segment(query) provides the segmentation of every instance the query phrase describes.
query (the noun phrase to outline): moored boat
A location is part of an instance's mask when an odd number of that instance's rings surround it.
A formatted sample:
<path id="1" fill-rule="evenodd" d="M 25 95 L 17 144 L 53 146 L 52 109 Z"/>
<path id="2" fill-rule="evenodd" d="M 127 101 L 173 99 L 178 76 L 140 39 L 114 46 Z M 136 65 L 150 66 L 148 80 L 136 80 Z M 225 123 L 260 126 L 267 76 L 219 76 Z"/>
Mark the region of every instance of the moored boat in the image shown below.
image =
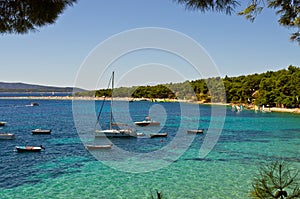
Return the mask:
<path id="1" fill-rule="evenodd" d="M 32 102 L 28 105 L 25 106 L 39 106 L 39 103 L 35 102 Z"/>
<path id="2" fill-rule="evenodd" d="M 160 122 L 158 122 L 151 120 L 150 116 L 146 116 L 144 121 L 135 122 L 135 125 L 142 126 L 159 126 L 160 124 Z"/>
<path id="3" fill-rule="evenodd" d="M 6 124 L 6 122 L 0 121 L 0 126 L 5 126 Z"/>
<path id="4" fill-rule="evenodd" d="M 1 133 L 0 135 L 0 139 L 14 139 L 15 137 L 13 133 Z"/>
<path id="5" fill-rule="evenodd" d="M 85 149 L 91 150 L 106 149 L 110 149 L 112 146 L 112 144 L 106 144 L 102 145 L 88 145 L 84 146 L 87 148 Z"/>
<path id="6" fill-rule="evenodd" d="M 198 129 L 194 130 L 187 130 L 187 134 L 200 134 L 204 133 L 204 129 Z"/>
<path id="7" fill-rule="evenodd" d="M 150 138 L 163 137 L 167 137 L 168 133 L 152 133 L 151 135 L 150 133 Z"/>
<path id="8" fill-rule="evenodd" d="M 114 81 L 114 72 L 112 72 L 112 75 L 110 80 L 111 82 L 112 87 L 112 91 L 110 103 L 110 128 L 108 129 L 100 130 L 96 130 L 95 133 L 95 138 L 107 137 L 108 138 L 136 138 L 137 136 L 137 134 L 135 130 L 129 129 L 113 129 L 113 126 L 120 126 L 115 123 L 113 123 L 113 109 L 112 111 L 113 103 L 113 99 Z M 97 123 L 100 122 L 98 121 L 101 113 L 101 111 L 100 111 L 98 116 Z M 121 125 L 124 126 L 124 124 Z M 103 102 L 104 104 L 104 101 Z"/>
<path id="9" fill-rule="evenodd" d="M 118 129 L 120 130 L 114 129 L 109 129 L 105 130 L 96 130 L 95 133 L 95 138 L 107 137 L 108 138 L 134 138 L 138 135 L 137 134 L 135 131 L 128 129 Z"/>
<path id="10" fill-rule="evenodd" d="M 34 129 L 33 131 L 32 129 L 32 134 L 51 134 L 51 131 L 53 130 L 49 129 Z"/>
<path id="11" fill-rule="evenodd" d="M 39 152 L 43 149 L 46 149 L 41 145 L 39 146 L 17 146 L 14 148 L 18 151 L 16 152 Z"/>
<path id="12" fill-rule="evenodd" d="M 29 105 L 34 106 L 39 106 L 39 103 L 35 102 L 33 102 Z"/>

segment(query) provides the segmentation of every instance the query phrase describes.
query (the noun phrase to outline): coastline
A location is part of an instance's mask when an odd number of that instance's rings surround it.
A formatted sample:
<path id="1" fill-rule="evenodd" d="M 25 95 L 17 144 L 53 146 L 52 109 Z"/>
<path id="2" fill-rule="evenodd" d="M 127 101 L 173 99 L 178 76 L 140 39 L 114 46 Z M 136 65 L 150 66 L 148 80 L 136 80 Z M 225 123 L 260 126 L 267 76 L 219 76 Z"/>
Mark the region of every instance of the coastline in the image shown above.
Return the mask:
<path id="1" fill-rule="evenodd" d="M 270 108 L 270 111 L 273 112 L 278 112 L 293 113 L 300 114 L 300 108 L 289 108 L 291 109 L 287 108 L 279 108 L 274 107 Z"/>
<path id="2" fill-rule="evenodd" d="M 104 97 L 89 97 L 69 96 L 22 96 L 14 97 L 10 96 L 8 97 L 0 97 L 0 100 L 10 99 L 15 100 L 13 99 L 38 100 L 88 100 L 93 101 L 104 100 Z M 155 99 L 155 102 L 173 102 L 192 103 L 196 104 L 213 105 L 228 106 L 232 104 L 228 103 L 203 103 L 198 101 L 188 100 L 168 99 Z M 283 108 L 271 107 L 264 111 L 266 112 L 272 112 L 291 113 L 300 114 L 300 108 Z M 134 99 L 126 97 L 117 97 L 113 100 L 120 101 L 127 101 L 132 102 L 132 101 L 136 102 L 141 101 L 151 101 L 150 99 L 144 98 L 134 98 Z M 244 107 L 247 109 L 254 110 L 254 108 L 252 107 Z M 110 100 L 110 97 L 105 99 Z"/>

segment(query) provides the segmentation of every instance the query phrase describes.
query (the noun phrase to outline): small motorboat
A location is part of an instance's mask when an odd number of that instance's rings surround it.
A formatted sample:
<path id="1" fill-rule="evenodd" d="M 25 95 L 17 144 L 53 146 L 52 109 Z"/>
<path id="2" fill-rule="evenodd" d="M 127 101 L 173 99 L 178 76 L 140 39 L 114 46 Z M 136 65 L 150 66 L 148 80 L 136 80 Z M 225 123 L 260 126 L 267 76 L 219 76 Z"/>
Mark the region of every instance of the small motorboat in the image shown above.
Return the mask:
<path id="1" fill-rule="evenodd" d="M 46 129 L 34 129 L 33 131 L 32 129 L 32 134 L 51 134 L 51 131 L 53 130 L 49 129 L 50 130 Z"/>
<path id="2" fill-rule="evenodd" d="M 17 146 L 14 148 L 18 151 L 16 152 L 39 152 L 43 149 L 46 149 L 41 145 L 39 146 Z"/>
<path id="3" fill-rule="evenodd" d="M 87 150 L 91 150 L 106 149 L 110 149 L 112 146 L 112 144 L 105 144 L 103 145 L 87 145 L 85 146 Z"/>
<path id="4" fill-rule="evenodd" d="M 39 103 L 35 102 L 31 102 L 29 105 L 25 105 L 30 107 L 33 106 L 39 106 Z"/>
<path id="5" fill-rule="evenodd" d="M 200 134 L 204 133 L 204 129 L 198 129 L 194 130 L 187 130 L 187 134 Z"/>
<path id="6" fill-rule="evenodd" d="M 168 133 L 152 133 L 151 135 L 150 133 L 150 138 L 163 137 L 167 137 Z"/>
<path id="7" fill-rule="evenodd" d="M 6 124 L 6 122 L 0 121 L 0 126 L 5 126 Z"/>
<path id="8" fill-rule="evenodd" d="M 160 122 L 152 121 L 150 117 L 151 116 L 146 116 L 144 121 L 136 122 L 135 123 L 136 125 L 141 126 L 159 126 L 160 124 Z"/>
<path id="9" fill-rule="evenodd" d="M 145 133 L 137 133 L 137 136 L 141 136 L 139 137 L 145 136 Z"/>
<path id="10" fill-rule="evenodd" d="M 13 133 L 1 133 L 0 135 L 0 139 L 14 139 L 15 137 Z"/>

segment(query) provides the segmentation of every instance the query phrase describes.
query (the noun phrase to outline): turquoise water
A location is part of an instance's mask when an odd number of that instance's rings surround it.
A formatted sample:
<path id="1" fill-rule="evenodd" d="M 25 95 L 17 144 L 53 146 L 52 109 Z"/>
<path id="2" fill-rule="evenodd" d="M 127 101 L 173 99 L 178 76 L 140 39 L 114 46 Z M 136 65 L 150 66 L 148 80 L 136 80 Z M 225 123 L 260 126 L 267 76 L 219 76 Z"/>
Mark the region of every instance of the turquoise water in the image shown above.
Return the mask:
<path id="1" fill-rule="evenodd" d="M 149 198 L 157 190 L 162 192 L 165 198 L 247 198 L 251 187 L 252 180 L 261 164 L 272 161 L 284 159 L 294 167 L 300 169 L 299 145 L 300 141 L 300 115 L 281 113 L 257 113 L 245 110 L 238 114 L 227 108 L 225 122 L 220 136 L 212 151 L 204 158 L 199 158 L 199 150 L 203 145 L 206 133 L 202 135 L 197 135 L 191 139 L 186 134 L 181 132 L 186 128 L 209 128 L 210 122 L 214 120 L 211 116 L 211 106 L 190 104 L 135 102 L 131 103 L 117 102 L 114 111 L 117 120 L 121 120 L 129 124 L 143 119 L 150 112 L 152 118 L 162 123 L 161 127 L 145 128 L 135 128 L 140 132 L 147 134 L 154 132 L 169 132 L 168 138 L 162 139 L 150 139 L 146 138 L 130 139 L 116 139 L 111 141 L 114 145 L 112 149 L 99 152 L 99 154 L 91 153 L 84 148 L 81 138 L 86 139 L 88 143 L 95 141 L 89 136 L 89 132 L 93 130 L 96 120 L 90 110 L 99 110 L 100 102 L 96 102 L 96 107 L 85 101 L 76 102 L 81 114 L 91 122 L 79 122 L 73 119 L 72 101 L 48 100 L 36 100 L 41 105 L 37 107 L 25 107 L 31 100 L 0 100 L 0 120 L 8 123 L 0 132 L 13 132 L 16 136 L 16 140 L 0 140 L 0 198 Z M 15 145 L 41 145 L 45 146 L 46 150 L 39 153 L 17 153 L 13 150 Z M 31 135 L 31 130 L 38 127 L 51 128 L 53 133 L 49 135 Z M 115 155 L 116 147 L 139 155 L 126 157 Z M 104 113 L 100 123 L 103 128 L 107 127 L 108 116 Z M 164 154 L 160 156 L 153 155 L 146 157 L 160 149 L 165 149 Z M 183 147 L 184 143 L 191 141 L 187 149 Z M 104 112 L 108 113 L 109 107 L 105 103 Z M 199 119 L 195 110 L 199 110 L 201 115 Z M 89 129 L 85 132 L 81 132 L 84 128 Z M 178 136 L 180 141 L 174 142 Z M 127 167 L 122 170 L 118 166 Z M 98 162 L 97 157 L 103 158 Z M 115 167 L 109 166 L 118 163 Z M 149 170 L 145 170 L 145 164 Z"/>

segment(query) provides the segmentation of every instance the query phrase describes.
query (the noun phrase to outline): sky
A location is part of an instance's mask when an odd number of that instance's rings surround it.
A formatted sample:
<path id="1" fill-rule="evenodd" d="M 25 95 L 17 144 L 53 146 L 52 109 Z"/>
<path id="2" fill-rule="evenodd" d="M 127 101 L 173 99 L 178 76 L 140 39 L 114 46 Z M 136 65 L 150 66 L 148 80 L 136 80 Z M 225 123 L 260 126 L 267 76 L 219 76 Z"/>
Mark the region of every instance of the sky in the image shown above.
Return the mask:
<path id="1" fill-rule="evenodd" d="M 132 0 L 128 1 L 114 0 L 107 1 L 103 0 L 92 0 L 86 1 L 80 0 L 75 4 L 68 8 L 60 15 L 55 24 L 45 26 L 36 31 L 24 35 L 8 34 L 0 35 L 0 82 L 21 82 L 35 84 L 57 86 L 77 86 L 87 89 L 93 89 L 101 87 L 106 87 L 112 70 L 116 73 L 117 86 L 148 85 L 206 78 L 207 73 L 193 68 L 193 64 L 185 57 L 172 52 L 159 49 L 143 49 L 129 51 L 125 54 L 118 55 L 104 63 L 105 56 L 107 52 L 115 53 L 125 45 L 130 45 L 133 40 L 115 43 L 128 33 L 134 34 L 140 30 L 155 28 L 172 34 L 174 33 L 196 43 L 202 48 L 203 60 L 209 59 L 210 64 L 203 61 L 203 65 L 212 65 L 214 73 L 222 77 L 226 76 L 236 76 L 277 70 L 286 68 L 290 65 L 300 66 L 300 48 L 297 43 L 289 42 L 289 34 L 294 31 L 278 25 L 276 16 L 273 10 L 264 10 L 252 24 L 243 17 L 234 14 L 230 16 L 220 13 L 202 13 L 188 10 L 171 0 Z M 168 42 L 169 47 L 173 48 L 182 47 L 187 57 L 195 52 L 184 45 L 184 41 L 177 42 L 175 34 L 172 43 L 167 36 L 161 40 L 162 45 Z M 144 42 L 155 36 L 148 33 L 141 38 Z M 115 45 L 110 45 L 113 40 Z M 107 54 L 108 57 L 114 54 Z"/>

